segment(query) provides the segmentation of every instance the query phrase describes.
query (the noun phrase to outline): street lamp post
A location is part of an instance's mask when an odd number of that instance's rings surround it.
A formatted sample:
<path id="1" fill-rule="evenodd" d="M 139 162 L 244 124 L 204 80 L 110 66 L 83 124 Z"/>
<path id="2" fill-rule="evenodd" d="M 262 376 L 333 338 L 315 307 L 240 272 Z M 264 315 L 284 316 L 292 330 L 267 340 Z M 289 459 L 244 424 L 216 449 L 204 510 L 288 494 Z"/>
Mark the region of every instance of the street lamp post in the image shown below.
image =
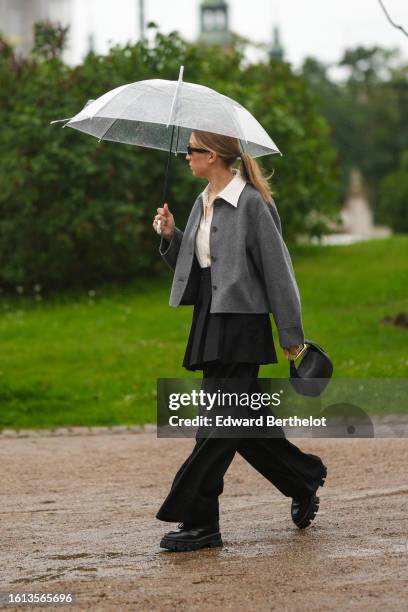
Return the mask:
<path id="1" fill-rule="evenodd" d="M 145 37 L 144 32 L 144 0 L 139 0 L 139 23 L 140 41 L 142 41 L 143 42 Z"/>

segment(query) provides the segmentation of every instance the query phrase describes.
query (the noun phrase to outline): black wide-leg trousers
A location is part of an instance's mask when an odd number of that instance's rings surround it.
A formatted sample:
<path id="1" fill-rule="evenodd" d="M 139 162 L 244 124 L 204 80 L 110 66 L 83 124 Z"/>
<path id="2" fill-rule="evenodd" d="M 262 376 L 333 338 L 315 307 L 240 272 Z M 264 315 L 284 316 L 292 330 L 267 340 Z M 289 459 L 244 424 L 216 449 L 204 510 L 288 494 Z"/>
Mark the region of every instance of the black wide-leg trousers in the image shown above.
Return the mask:
<path id="1" fill-rule="evenodd" d="M 280 437 L 256 438 L 241 438 L 237 437 L 223 438 L 196 436 L 196 443 L 191 453 L 180 467 L 175 476 L 170 491 L 156 515 L 159 520 L 192 524 L 206 523 L 219 518 L 219 499 L 224 487 L 224 475 L 237 452 L 261 474 L 281 491 L 285 496 L 300 499 L 308 496 L 316 490 L 323 473 L 323 463 L 318 456 L 303 452 L 284 437 L 283 429 Z M 244 379 L 255 385 L 259 370 L 259 364 L 239 363 L 224 364 L 214 362 L 203 365 L 203 390 L 212 379 L 235 378 Z"/>

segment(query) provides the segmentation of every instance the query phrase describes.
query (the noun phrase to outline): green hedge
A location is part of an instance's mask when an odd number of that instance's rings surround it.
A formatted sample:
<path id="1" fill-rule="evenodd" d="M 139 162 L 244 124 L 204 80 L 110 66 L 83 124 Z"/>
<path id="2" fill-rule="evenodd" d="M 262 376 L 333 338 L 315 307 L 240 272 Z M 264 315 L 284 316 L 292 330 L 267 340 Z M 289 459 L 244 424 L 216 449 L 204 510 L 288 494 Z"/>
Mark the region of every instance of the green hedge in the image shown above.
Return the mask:
<path id="1" fill-rule="evenodd" d="M 281 213 L 286 240 L 300 232 L 319 232 L 322 228 L 307 226 L 307 213 L 313 209 L 328 213 L 334 210 L 337 185 L 337 159 L 330 142 L 328 125 L 316 109 L 316 102 L 304 80 L 293 73 L 289 65 L 276 61 L 255 65 L 245 65 L 243 44 L 237 40 L 229 50 L 185 42 L 176 32 L 166 36 L 156 31 L 154 43 L 112 48 L 107 56 L 88 55 L 82 65 L 73 68 L 65 65 L 43 31 L 37 31 L 36 44 L 30 58 L 21 61 L 4 41 L 0 42 L 0 284 L 5 288 L 42 286 L 45 290 L 115 281 L 124 282 L 140 273 L 154 273 L 162 266 L 157 255 L 157 238 L 150 225 L 160 201 L 167 153 L 108 142 L 98 143 L 96 139 L 58 125 L 49 126 L 51 120 L 72 116 L 80 110 L 89 98 L 95 98 L 121 84 L 149 78 L 177 79 L 180 64 L 185 66 L 185 80 L 204 84 L 238 100 L 256 116 L 285 155 L 261 158 L 266 171 L 277 170 L 273 183 L 276 202 Z M 183 226 L 195 197 L 203 187 L 190 173 L 183 155 L 173 159 L 168 201 L 179 225 Z"/>

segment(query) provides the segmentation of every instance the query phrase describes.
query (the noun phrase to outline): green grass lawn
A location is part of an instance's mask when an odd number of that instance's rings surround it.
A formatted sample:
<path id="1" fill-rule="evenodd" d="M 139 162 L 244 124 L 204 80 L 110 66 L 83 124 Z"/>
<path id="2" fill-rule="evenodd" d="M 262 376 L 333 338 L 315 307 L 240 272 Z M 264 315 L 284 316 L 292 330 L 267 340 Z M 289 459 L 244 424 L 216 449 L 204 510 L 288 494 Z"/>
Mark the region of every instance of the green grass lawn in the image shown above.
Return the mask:
<path id="1" fill-rule="evenodd" d="M 93 298 L 85 292 L 81 295 L 70 295 L 39 301 L 27 297 L 5 298 L 1 299 L 0 427 L 47 427 L 61 425 L 103 425 L 153 422 L 155 418 L 156 378 L 199 377 L 200 373 L 188 373 L 181 365 L 192 315 L 192 307 L 169 308 L 168 304 L 171 275 L 170 269 L 160 280 L 142 279 L 125 288 L 100 287 Z M 323 345 L 333 359 L 336 377 L 406 377 L 408 372 L 407 329 L 379 323 L 385 316 L 408 310 L 408 235 L 344 246 L 291 248 L 291 252 L 302 298 L 305 335 Z M 260 377 L 288 377 L 288 363 L 279 348 L 279 364 L 261 367 Z"/>

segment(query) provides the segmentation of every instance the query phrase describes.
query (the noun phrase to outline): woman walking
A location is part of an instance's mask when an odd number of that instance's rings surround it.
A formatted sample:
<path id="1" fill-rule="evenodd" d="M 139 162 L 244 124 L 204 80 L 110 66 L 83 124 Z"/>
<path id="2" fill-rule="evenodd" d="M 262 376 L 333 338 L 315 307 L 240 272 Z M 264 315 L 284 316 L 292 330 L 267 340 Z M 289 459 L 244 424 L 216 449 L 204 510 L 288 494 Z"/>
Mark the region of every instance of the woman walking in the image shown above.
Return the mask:
<path id="1" fill-rule="evenodd" d="M 157 210 L 153 225 L 161 234 L 160 253 L 174 273 L 169 305 L 194 304 L 192 324 L 183 362 L 184 369 L 203 371 L 203 389 L 219 379 L 244 379 L 255 385 L 260 365 L 277 362 L 269 314 L 272 313 L 278 330 L 280 344 L 286 357 L 293 358 L 303 346 L 304 338 L 299 294 L 289 253 L 282 237 L 280 220 L 268 183 L 256 161 L 240 151 L 239 141 L 235 138 L 195 130 L 191 133 L 186 157 L 194 176 L 208 179 L 208 185 L 195 201 L 184 232 L 177 227 L 167 204 Z M 266 438 L 237 438 L 196 437 L 195 447 L 176 473 L 170 491 L 156 515 L 159 520 L 179 523 L 177 529 L 166 533 L 159 546 L 174 551 L 189 550 L 222 545 L 219 523 L 219 498 L 224 486 L 223 477 L 237 451 L 286 496 L 292 498 L 291 515 L 293 521 L 300 529 L 309 526 L 318 511 L 319 500 L 315 492 L 324 482 L 328 470 L 318 456 L 304 453 L 285 438 L 282 431 L 282 437 Z M 239 157 L 241 161 L 239 171 L 233 167 Z"/>

